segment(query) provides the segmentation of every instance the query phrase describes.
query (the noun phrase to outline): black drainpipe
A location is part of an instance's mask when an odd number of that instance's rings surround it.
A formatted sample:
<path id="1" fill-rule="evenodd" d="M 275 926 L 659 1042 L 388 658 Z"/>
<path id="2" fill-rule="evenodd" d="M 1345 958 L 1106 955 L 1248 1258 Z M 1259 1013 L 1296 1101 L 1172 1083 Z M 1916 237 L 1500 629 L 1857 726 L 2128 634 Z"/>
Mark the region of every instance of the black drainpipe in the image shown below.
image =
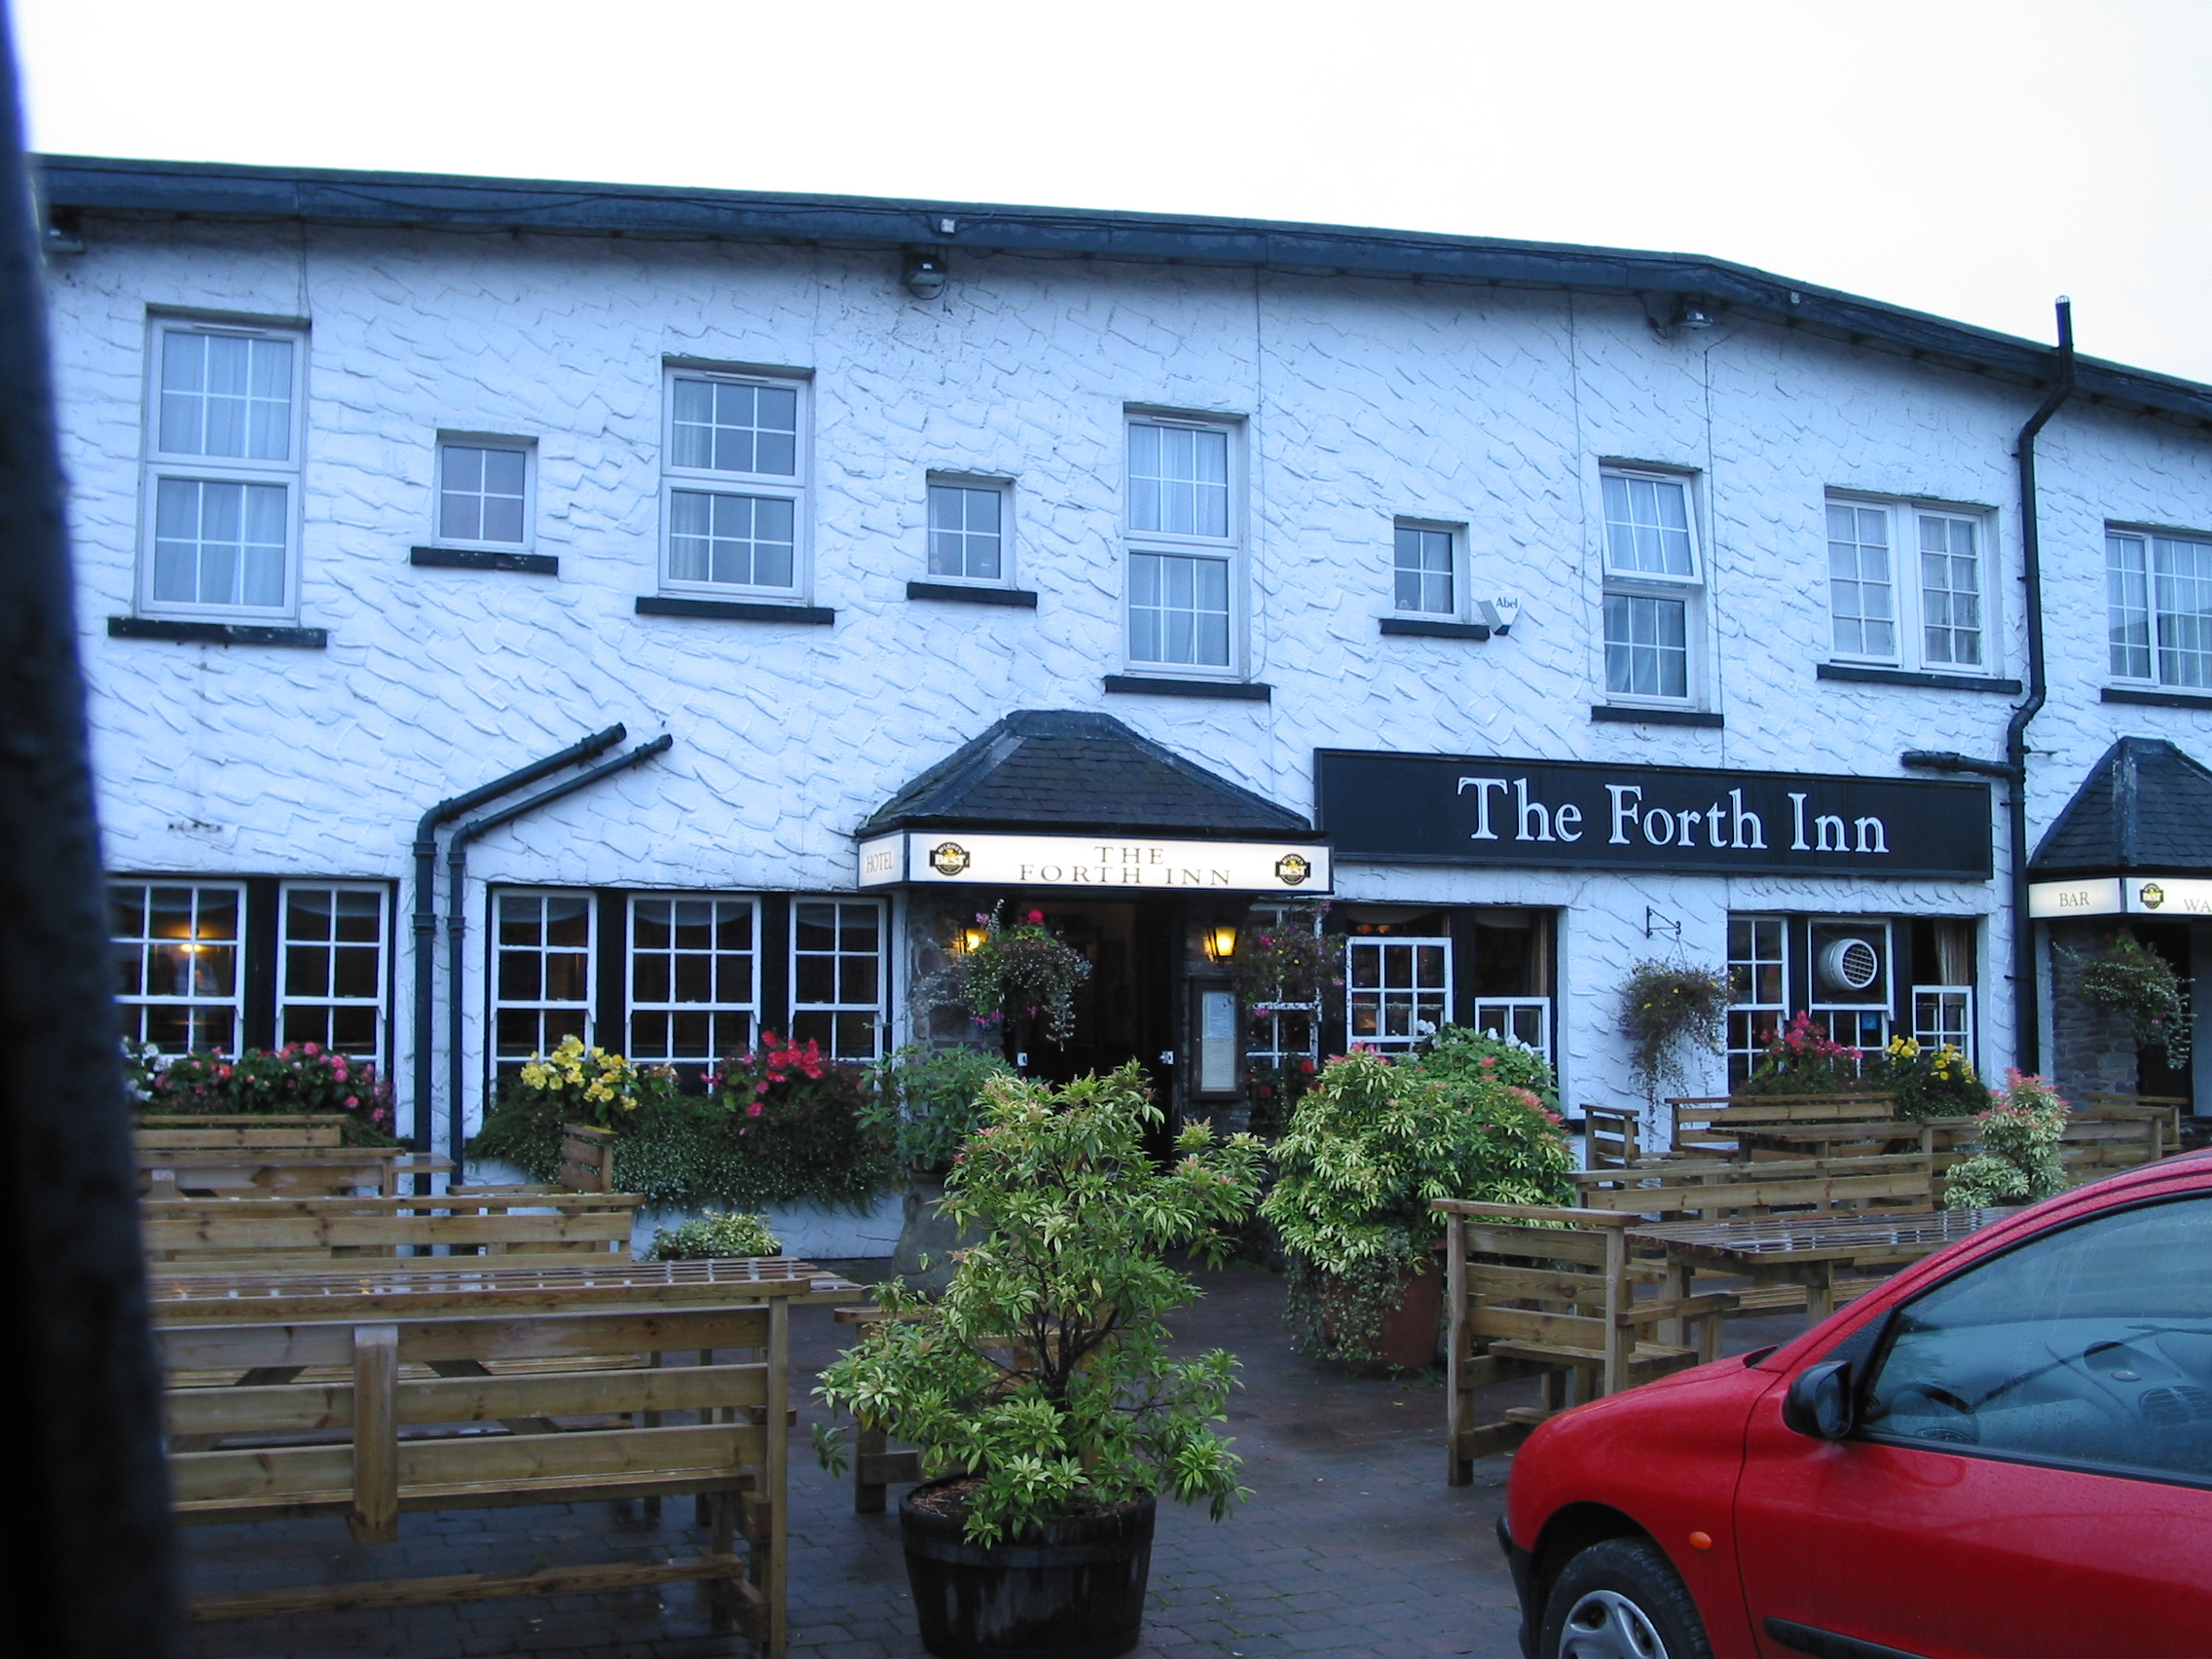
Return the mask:
<path id="1" fill-rule="evenodd" d="M 437 803 L 420 817 L 412 849 L 415 861 L 414 905 L 413 1146 L 425 1153 L 432 1147 L 434 1054 L 435 837 L 438 827 L 498 796 L 535 782 L 570 764 L 589 759 L 623 740 L 626 727 L 617 723 L 474 790 Z"/>
<path id="2" fill-rule="evenodd" d="M 2070 300 L 2062 295 L 2056 303 L 2057 334 L 2056 371 L 2052 389 L 2020 430 L 2014 451 L 2018 468 L 2028 650 L 2028 696 L 2012 713 L 2007 728 L 2007 759 L 2001 762 L 1981 760 L 1950 752 L 1909 751 L 1900 756 L 1900 763 L 1909 768 L 1965 773 L 2003 779 L 2009 787 L 2009 816 L 2011 856 L 2009 871 L 2016 1063 L 2022 1071 L 2037 1072 L 2040 1060 L 2040 1003 L 2033 926 L 2029 918 L 2029 847 L 2027 843 L 2027 727 L 2046 703 L 2046 683 L 2043 620 L 2038 498 L 2035 471 L 2035 439 L 2077 387 Z"/>
<path id="3" fill-rule="evenodd" d="M 590 785 L 667 752 L 673 745 L 673 735 L 664 735 L 513 805 L 461 826 L 450 837 L 448 851 L 449 998 L 448 1002 L 449 1152 L 453 1164 L 450 1187 L 463 1186 L 463 1127 L 462 989 L 465 921 L 464 891 L 467 844 L 489 831 Z"/>
<path id="4" fill-rule="evenodd" d="M 2029 913 L 2029 864 L 2027 793 L 2028 726 L 2045 703 L 2046 688 L 2035 450 L 2037 435 L 2076 389 L 2071 302 L 2063 296 L 2056 302 L 2057 350 L 2056 381 L 2047 396 L 2021 429 L 2016 447 L 2020 494 L 2029 675 L 2027 699 L 2013 711 L 2007 729 L 2007 761 L 2010 771 L 2011 896 L 2016 1055 L 2021 1071 L 2040 1071 L 2040 1003 L 2034 932 Z"/>

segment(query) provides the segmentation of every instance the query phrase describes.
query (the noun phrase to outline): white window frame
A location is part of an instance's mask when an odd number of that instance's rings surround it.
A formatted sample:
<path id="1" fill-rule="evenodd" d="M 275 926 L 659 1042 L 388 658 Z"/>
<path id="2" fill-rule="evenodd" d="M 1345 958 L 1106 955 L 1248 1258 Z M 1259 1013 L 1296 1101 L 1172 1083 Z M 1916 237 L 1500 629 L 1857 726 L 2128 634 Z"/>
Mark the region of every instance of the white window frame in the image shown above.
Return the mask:
<path id="1" fill-rule="evenodd" d="M 714 368 L 672 362 L 663 364 L 659 582 L 664 593 L 688 597 L 776 601 L 804 605 L 812 593 L 811 529 L 808 510 L 812 465 L 810 381 L 798 374 Z M 782 388 L 794 392 L 793 473 L 786 475 L 682 466 L 675 463 L 675 390 L 679 380 Z M 718 496 L 789 500 L 793 511 L 793 581 L 786 586 L 679 578 L 673 575 L 674 499 L 679 491 Z"/>
<path id="2" fill-rule="evenodd" d="M 2169 676 L 2167 661 L 2169 650 L 2160 624 L 2163 618 L 2184 618 L 2197 613 L 2160 609 L 2156 543 L 2161 541 L 2191 545 L 2212 555 L 2212 534 L 2132 524 L 2108 523 L 2106 527 L 2107 618 L 2107 671 L 2109 679 L 2129 685 L 2192 691 L 2212 690 L 2212 671 L 2200 682 Z M 2122 647 L 2111 638 L 2121 608 L 2114 591 L 2116 541 L 2137 543 L 2142 563 L 2143 601 L 2134 617 L 2145 625 L 2146 640 L 2142 647 Z M 2120 648 L 2141 648 L 2148 657 L 2148 673 L 2128 673 L 2114 665 L 2113 654 Z"/>
<path id="3" fill-rule="evenodd" d="M 1451 621 L 1465 621 L 1470 612 L 1466 524 L 1402 515 L 1391 521 L 1389 582 L 1389 615 L 1407 618 Z M 1396 543 L 1400 532 L 1416 532 L 1447 536 L 1449 549 L 1448 570 L 1452 603 L 1443 609 L 1408 608 L 1399 604 L 1397 592 L 1398 568 Z"/>
<path id="4" fill-rule="evenodd" d="M 306 329 L 282 324 L 153 313 L 147 319 L 142 399 L 142 448 L 136 596 L 137 612 L 146 616 L 235 621 L 240 619 L 296 620 L 299 612 L 304 491 L 302 487 L 308 344 Z M 160 485 L 165 481 L 275 486 L 286 491 L 283 601 L 276 606 L 221 605 L 156 599 L 155 568 Z M 218 336 L 286 342 L 292 347 L 288 461 L 281 461 L 167 452 L 161 448 L 161 384 L 166 340 L 170 335 Z"/>
<path id="5" fill-rule="evenodd" d="M 597 1041 L 596 1020 L 600 949 L 599 907 L 596 895 L 589 890 L 524 886 L 497 886 L 488 890 L 486 940 L 488 951 L 486 992 L 487 1018 L 483 1046 L 486 1076 L 497 1078 L 503 1067 L 518 1068 L 528 1056 L 503 1056 L 499 1053 L 498 1015 L 507 1009 L 555 1010 L 580 1009 L 583 1017 L 580 1038 L 588 1046 Z M 499 922 L 500 903 L 510 897 L 541 900 L 573 899 L 583 902 L 586 926 L 584 993 L 581 1002 L 541 997 L 528 1001 L 506 1001 L 500 994 L 499 965 L 502 948 Z M 549 1052 L 558 1044 L 545 1045 L 541 1019 L 539 1051 Z M 536 948 L 542 958 L 546 948 L 542 941 Z"/>
<path id="6" fill-rule="evenodd" d="M 715 1066 L 729 1053 L 701 1055 L 645 1051 L 637 1037 L 639 1014 L 677 1014 L 742 1015 L 748 1022 L 748 1036 L 738 1052 L 756 1046 L 761 1028 L 762 907 L 756 897 L 719 892 L 641 891 L 626 895 L 624 911 L 623 975 L 626 1054 L 641 1062 Z M 643 1000 L 637 995 L 638 911 L 641 903 L 675 903 L 703 902 L 720 905 L 743 905 L 751 915 L 751 971 L 747 998 L 734 1002 L 718 997 L 703 1002 L 675 999 L 674 956 L 682 953 L 671 947 L 671 1000 L 661 1001 Z M 709 950 L 710 958 L 723 953 Z"/>
<path id="7" fill-rule="evenodd" d="M 436 435 L 430 513 L 432 545 L 448 548 L 500 552 L 522 552 L 534 549 L 538 468 L 535 439 L 511 435 L 449 430 L 440 430 Z M 474 539 L 447 535 L 444 524 L 445 474 L 449 450 L 456 448 L 506 451 L 524 456 L 521 539 L 512 541 Z"/>
<path id="8" fill-rule="evenodd" d="M 1821 523 L 1820 600 L 1826 622 L 1825 659 L 1836 663 L 1986 679 L 2000 675 L 2003 634 L 1999 624 L 1998 584 L 1993 578 L 1996 551 L 1994 512 L 1986 508 L 1915 497 L 1888 497 L 1832 488 L 1824 494 Z M 1889 522 L 1894 649 L 1887 653 L 1843 649 L 1836 644 L 1834 600 L 1829 575 L 1826 508 L 1831 505 L 1885 512 Z M 1932 658 L 1927 651 L 1928 606 L 1921 565 L 1920 521 L 1923 516 L 1972 523 L 1975 528 L 1982 662 L 1967 663 Z"/>
<path id="9" fill-rule="evenodd" d="M 1707 700 L 1707 560 L 1701 523 L 1700 473 L 1652 463 L 1606 461 L 1599 466 L 1595 520 L 1600 539 L 1599 557 L 1603 579 L 1597 634 L 1599 681 L 1606 704 L 1626 707 L 1701 708 Z M 1604 600 L 1615 596 L 1674 602 L 1683 604 L 1684 643 L 1684 690 L 1680 696 L 1612 689 L 1604 610 Z M 1605 480 L 1616 478 L 1668 484 L 1682 490 L 1692 570 L 1687 576 L 1615 569 L 1604 497 Z"/>
<path id="10" fill-rule="evenodd" d="M 1244 552 L 1246 538 L 1244 421 L 1232 418 L 1188 414 L 1143 406 L 1128 406 L 1124 411 L 1122 473 L 1123 578 L 1124 592 L 1122 622 L 1123 656 L 1128 674 L 1153 678 L 1239 682 L 1248 676 L 1246 568 Z M 1141 554 L 1217 558 L 1226 564 L 1228 656 L 1227 664 L 1185 663 L 1139 658 L 1133 652 L 1135 634 L 1133 558 Z M 1132 430 L 1140 426 L 1218 432 L 1226 435 L 1227 535 L 1216 537 L 1135 529 Z"/>
<path id="11" fill-rule="evenodd" d="M 1392 935 L 1375 937 L 1346 936 L 1345 977 L 1346 1042 L 1385 1053 L 1410 1051 L 1419 1041 L 1452 1020 L 1457 964 L 1450 936 Z M 1357 986 L 1354 961 L 1360 950 L 1372 950 L 1385 966 L 1391 949 L 1411 948 L 1417 978 L 1413 986 L 1395 987 L 1384 980 L 1372 988 Z M 1379 1028 L 1388 1022 L 1382 1015 L 1393 993 L 1413 998 L 1412 1030 L 1401 1034 L 1387 1034 Z M 1423 946 L 1441 949 L 1444 978 L 1441 987 L 1420 985 L 1418 981 L 1419 951 Z M 1362 997 L 1376 1000 L 1379 1030 L 1373 1034 L 1360 1034 L 1353 1012 Z M 1440 1000 L 1439 1018 L 1426 1024 L 1418 1017 L 1422 999 Z"/>
<path id="12" fill-rule="evenodd" d="M 1975 1036 L 1977 1022 L 1974 985 L 1913 984 L 1909 989 L 1913 1040 L 1924 1047 L 1935 1047 L 1949 1041 L 1964 1053 L 1969 1064 L 1978 1068 Z M 1942 1017 L 1946 1004 L 1961 1011 L 1956 1030 Z M 1935 1018 L 1924 1017 L 1924 1002 L 1933 1005 Z"/>
<path id="13" fill-rule="evenodd" d="M 881 900 L 833 893 L 793 896 L 789 919 L 788 972 L 790 1026 L 786 1039 L 797 1042 L 799 1017 L 806 1013 L 830 1014 L 833 1032 L 837 1014 L 872 1014 L 872 1059 L 882 1056 L 887 1039 L 889 987 L 893 951 L 888 908 Z M 877 918 L 877 952 L 876 996 L 872 1002 L 801 1001 L 799 968 L 800 950 L 799 910 L 808 903 L 871 907 Z M 844 953 L 840 946 L 833 954 L 840 958 Z M 808 951 L 802 954 L 818 956 L 824 953 Z M 836 927 L 841 935 L 841 913 Z"/>
<path id="14" fill-rule="evenodd" d="M 1473 1003 L 1472 1027 L 1506 1041 L 1521 1043 L 1550 1061 L 1552 1057 L 1553 998 L 1540 996 L 1476 997 Z M 1534 1038 L 1522 1036 L 1522 1030 L 1533 1026 Z"/>
<path id="15" fill-rule="evenodd" d="M 992 589 L 1014 588 L 1014 480 L 1004 477 L 949 471 L 931 470 L 926 474 L 923 506 L 923 579 L 930 582 Z M 932 566 L 934 530 L 932 493 L 939 488 L 994 494 L 1000 498 L 999 573 L 995 576 L 939 573 Z"/>
<path id="16" fill-rule="evenodd" d="M 178 996 L 116 993 L 117 1006 L 125 1012 L 135 1040 L 145 1041 L 144 1010 L 155 1008 L 227 1008 L 230 1012 L 233 1042 L 220 1051 L 236 1055 L 244 1048 L 246 963 L 250 926 L 246 884 L 237 880 L 207 879 L 193 875 L 118 875 L 107 882 L 110 895 L 115 888 L 178 888 L 201 892 L 219 891 L 231 895 L 236 907 L 237 935 L 223 941 L 234 949 L 232 993 L 227 997 L 184 995 Z M 165 942 L 146 936 L 143 921 L 137 938 L 128 940 L 112 932 L 112 897 L 110 901 L 110 951 L 124 944 L 137 945 L 140 953 L 139 983 L 144 984 L 144 951 L 149 946 Z M 198 916 L 199 901 L 194 899 L 193 915 Z"/>
<path id="17" fill-rule="evenodd" d="M 388 989 L 392 961 L 392 910 L 390 890 L 386 884 L 358 881 L 299 879 L 282 881 L 278 888 L 274 975 L 276 988 L 275 1038 L 280 1048 L 286 1041 L 286 1013 L 293 1008 L 363 1008 L 373 1010 L 377 1039 L 369 1051 L 342 1049 L 349 1058 L 374 1061 L 380 1078 L 388 1075 L 387 1060 L 389 1041 Z M 287 931 L 292 894 L 304 890 L 367 894 L 376 900 L 378 920 L 376 992 L 371 997 L 344 997 L 333 992 L 322 996 L 292 995 L 288 990 L 289 953 L 294 943 Z"/>
<path id="18" fill-rule="evenodd" d="M 1726 919 L 1731 932 L 1739 923 L 1752 929 L 1751 956 L 1737 956 L 1732 938 L 1723 960 L 1730 983 L 1730 1001 L 1724 1016 L 1724 1053 L 1731 1088 L 1741 1080 L 1735 1076 L 1737 1061 L 1742 1059 L 1745 1078 L 1755 1072 L 1766 1051 L 1757 1026 L 1761 1015 L 1773 1015 L 1777 1034 L 1787 1027 L 1790 1017 L 1790 916 L 1772 912 L 1730 912 Z M 1757 998 L 1757 969 L 1776 965 L 1780 967 L 1780 1000 L 1768 1001 Z M 1760 954 L 1758 929 L 1772 928 L 1778 940 L 1778 955 Z M 1741 1000 L 1735 999 L 1735 975 L 1740 968 L 1746 971 L 1750 995 Z M 1744 1042 L 1738 1042 L 1739 1020 L 1743 1029 Z"/>

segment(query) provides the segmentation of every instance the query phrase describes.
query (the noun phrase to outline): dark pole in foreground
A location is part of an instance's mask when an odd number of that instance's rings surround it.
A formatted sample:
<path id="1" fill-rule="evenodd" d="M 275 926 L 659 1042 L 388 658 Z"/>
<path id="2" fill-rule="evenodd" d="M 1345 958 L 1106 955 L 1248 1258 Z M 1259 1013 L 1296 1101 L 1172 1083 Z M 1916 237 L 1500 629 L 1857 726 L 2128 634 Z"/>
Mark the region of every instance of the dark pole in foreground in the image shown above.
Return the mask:
<path id="1" fill-rule="evenodd" d="M 25 170 L 10 21 L 0 8 L 0 1252 L 9 1263 L 4 1352 L 0 1352 L 0 1420 L 10 1425 L 0 1483 L 15 1543 L 0 1551 L 0 1651 L 48 1659 L 156 1659 L 174 1651 L 174 1572 L 159 1437 L 159 1382 L 147 1328 L 132 1168 L 105 947 L 105 918 L 49 380 L 38 246 Z"/>

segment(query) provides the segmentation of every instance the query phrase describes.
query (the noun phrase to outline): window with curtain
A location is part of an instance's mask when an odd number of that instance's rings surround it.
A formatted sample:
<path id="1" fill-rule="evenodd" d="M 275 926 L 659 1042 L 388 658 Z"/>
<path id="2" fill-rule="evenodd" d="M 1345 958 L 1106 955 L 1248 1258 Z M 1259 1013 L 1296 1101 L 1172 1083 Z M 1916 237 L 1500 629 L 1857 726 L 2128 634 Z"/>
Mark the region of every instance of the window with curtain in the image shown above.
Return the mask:
<path id="1" fill-rule="evenodd" d="M 109 885 L 111 949 L 117 973 L 116 995 L 126 1038 L 151 1044 L 169 1056 L 195 1050 L 236 1054 L 241 1047 L 245 895 L 242 884 L 118 881 Z"/>
<path id="2" fill-rule="evenodd" d="M 2113 532 L 2107 536 L 2107 582 L 2110 671 L 2114 677 L 2186 688 L 2212 688 L 2212 540 L 2145 533 Z"/>
<path id="3" fill-rule="evenodd" d="M 294 608 L 294 536 L 300 449 L 298 378 L 305 338 L 292 332 L 158 322 L 153 329 L 148 389 L 151 412 L 145 487 L 150 499 L 139 593 L 142 609 L 185 616 L 289 616 Z"/>

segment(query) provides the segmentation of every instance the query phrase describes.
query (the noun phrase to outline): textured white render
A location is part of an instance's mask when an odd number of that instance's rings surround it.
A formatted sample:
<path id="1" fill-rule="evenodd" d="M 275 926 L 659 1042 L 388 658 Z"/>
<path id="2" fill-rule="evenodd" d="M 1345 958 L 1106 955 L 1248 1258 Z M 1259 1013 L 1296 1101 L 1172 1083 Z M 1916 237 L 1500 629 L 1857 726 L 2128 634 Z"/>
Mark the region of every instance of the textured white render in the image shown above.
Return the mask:
<path id="1" fill-rule="evenodd" d="M 959 256 L 943 299 L 918 303 L 898 285 L 895 255 L 695 241 L 87 220 L 86 253 L 54 262 L 50 287 L 107 863 L 116 870 L 406 877 L 413 820 L 426 806 L 619 719 L 637 740 L 672 731 L 674 752 L 489 836 L 471 851 L 473 975 L 486 882 L 814 892 L 854 886 L 853 829 L 903 781 L 1014 708 L 1098 709 L 1277 801 L 1310 813 L 1312 750 L 1340 747 L 1899 776 L 1908 746 L 2001 758 L 2009 696 L 1816 681 L 1828 640 L 1823 490 L 1836 487 L 1978 505 L 1994 513 L 2000 674 L 2025 678 L 2013 438 L 2037 399 L 2023 388 L 1740 320 L 1658 339 L 1635 299 L 1091 261 Z M 132 610 L 148 311 L 165 307 L 310 325 L 301 624 L 331 631 L 326 651 L 108 639 L 105 618 Z M 1986 885 L 1341 866 L 1346 897 L 1561 906 L 1561 1059 L 1570 1099 L 1618 1097 L 1629 1089 L 1612 1007 L 1627 964 L 1674 945 L 1645 936 L 1646 906 L 1678 923 L 1686 956 L 1717 963 L 1731 907 L 1981 915 L 1984 1061 L 2009 1056 L 2003 789 L 1993 791 L 1999 878 Z M 811 603 L 835 608 L 834 627 L 635 616 L 634 599 L 657 592 L 663 368 L 667 358 L 804 371 L 812 381 Z M 2051 700 L 2033 729 L 2032 825 L 2039 836 L 2098 754 L 2122 731 L 2166 736 L 2209 759 L 2202 713 L 2105 706 L 2104 521 L 2212 527 L 2212 435 L 2082 404 L 2060 414 L 2041 445 Z M 1275 687 L 1272 704 L 1103 694 L 1099 676 L 1124 671 L 1120 516 L 1124 410 L 1133 404 L 1243 420 L 1248 675 Z M 1602 691 L 1600 458 L 1692 467 L 1709 576 L 1704 682 L 1725 730 L 1591 723 Z M 410 568 L 408 547 L 433 540 L 433 449 L 439 430 L 525 435 L 538 447 L 535 551 L 559 556 L 560 577 Z M 925 472 L 1011 477 L 1014 580 L 1042 596 L 1036 611 L 907 601 L 924 569 Z M 1481 643 L 1385 636 L 1394 515 L 1468 524 L 1476 588 L 1524 600 L 1512 636 Z M 404 989 L 393 1006 L 397 1053 L 411 1051 Z"/>

